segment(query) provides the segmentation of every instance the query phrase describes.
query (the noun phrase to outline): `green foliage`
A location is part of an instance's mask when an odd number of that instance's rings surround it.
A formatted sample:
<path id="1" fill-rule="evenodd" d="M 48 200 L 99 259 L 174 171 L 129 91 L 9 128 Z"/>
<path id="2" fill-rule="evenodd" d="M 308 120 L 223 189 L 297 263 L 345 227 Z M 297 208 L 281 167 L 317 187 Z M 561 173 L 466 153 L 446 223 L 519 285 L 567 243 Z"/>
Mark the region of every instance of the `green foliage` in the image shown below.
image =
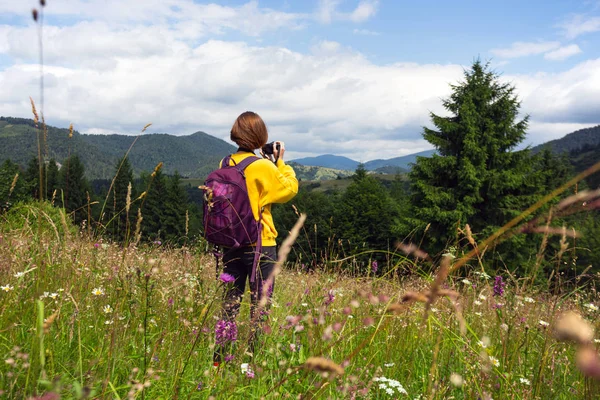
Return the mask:
<path id="1" fill-rule="evenodd" d="M 62 201 L 63 206 L 72 217 L 76 224 L 80 223 L 84 220 L 88 219 L 88 195 L 91 195 L 91 188 L 85 176 L 85 169 L 83 164 L 77 155 L 73 155 L 65 160 L 59 174 L 59 187 L 61 191 Z"/>
<path id="2" fill-rule="evenodd" d="M 1 214 L 10 208 L 13 203 L 27 199 L 29 196 L 29 187 L 27 183 L 20 175 L 22 175 L 18 165 L 7 159 L 0 167 L 0 214 Z"/>
<path id="3" fill-rule="evenodd" d="M 133 187 L 133 172 L 128 157 L 124 157 L 118 161 L 115 167 L 115 174 L 113 186 L 107 198 L 108 225 L 107 230 L 114 239 L 122 242 L 126 237 L 131 226 L 131 220 L 127 218 L 135 215 L 131 209 L 128 215 L 126 208 L 128 189 L 129 185 L 132 184 L 132 190 L 130 194 L 130 202 L 137 197 Z"/>
<path id="4" fill-rule="evenodd" d="M 50 202 L 46 201 L 40 202 L 34 199 L 24 202 L 20 202 L 16 204 L 5 214 L 0 217 L 0 230 L 6 232 L 20 232 L 31 237 L 35 237 L 41 232 L 42 236 L 51 238 L 54 240 L 60 240 L 66 236 L 77 234 L 77 229 L 68 218 L 64 209 L 53 206 Z"/>
<path id="5" fill-rule="evenodd" d="M 465 81 L 452 86 L 452 95 L 443 101 L 444 108 L 452 115 L 444 117 L 431 113 L 431 119 L 437 130 L 425 128 L 423 137 L 436 147 L 437 153 L 429 158 L 419 158 L 409 175 L 411 183 L 411 210 L 398 227 L 399 232 L 421 235 L 429 227 L 424 245 L 428 251 L 437 253 L 456 241 L 457 228 L 469 224 L 473 232 L 480 233 L 482 237 L 488 236 L 534 202 L 547 188 L 540 178 L 528 149 L 515 151 L 516 146 L 525 139 L 528 117 L 518 121 L 520 104 L 516 96 L 514 87 L 500 82 L 497 74 L 489 70 L 489 66 L 477 61 L 464 74 Z M 521 254 L 526 258 L 530 252 L 522 253 L 525 243 L 516 239 L 510 243 L 514 254 Z"/>

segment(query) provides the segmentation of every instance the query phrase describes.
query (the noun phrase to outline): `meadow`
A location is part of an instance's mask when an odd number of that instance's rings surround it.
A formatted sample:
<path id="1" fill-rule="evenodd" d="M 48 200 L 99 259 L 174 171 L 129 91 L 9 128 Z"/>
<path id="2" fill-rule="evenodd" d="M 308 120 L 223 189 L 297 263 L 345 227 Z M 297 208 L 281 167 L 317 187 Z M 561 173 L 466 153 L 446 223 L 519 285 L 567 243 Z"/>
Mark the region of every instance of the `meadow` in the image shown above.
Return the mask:
<path id="1" fill-rule="evenodd" d="M 593 328 L 598 326 L 597 276 L 578 276 L 564 291 L 551 284 L 542 286 L 506 273 L 488 274 L 477 257 L 467 260 L 460 257 L 467 249 L 453 249 L 438 266 L 417 257 L 420 253 L 412 251 L 397 265 L 369 264 L 368 276 L 347 276 L 339 266 L 352 260 L 339 260 L 338 267 L 305 272 L 301 265 L 285 264 L 276 279 L 274 298 L 253 355 L 249 353 L 249 295 L 245 296 L 235 334 L 230 334 L 227 361 L 215 369 L 212 360 L 221 299 L 228 285 L 216 275 L 214 259 L 201 244 L 169 248 L 158 242 L 136 246 L 102 241 L 71 225 L 63 210 L 33 202 L 3 216 L 0 225 L 0 353 L 0 398 L 213 399 L 263 398 L 326 399 L 552 399 L 595 398 L 600 392 L 594 377 L 599 375 Z M 560 254 L 547 255 L 557 264 L 573 262 L 566 251 L 571 241 L 563 236 Z M 561 322 L 561 315 L 570 310 L 582 315 Z"/>

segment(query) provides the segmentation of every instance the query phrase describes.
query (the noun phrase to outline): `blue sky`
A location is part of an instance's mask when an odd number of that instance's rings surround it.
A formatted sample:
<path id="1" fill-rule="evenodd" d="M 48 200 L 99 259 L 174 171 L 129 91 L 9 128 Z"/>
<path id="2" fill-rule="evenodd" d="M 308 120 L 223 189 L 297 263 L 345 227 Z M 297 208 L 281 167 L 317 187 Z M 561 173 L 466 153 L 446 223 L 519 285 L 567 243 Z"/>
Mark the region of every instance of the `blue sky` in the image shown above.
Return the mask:
<path id="1" fill-rule="evenodd" d="M 290 158 L 334 152 L 361 161 L 399 156 L 432 148 L 421 137 L 422 125 L 429 125 L 428 112 L 444 113 L 439 100 L 449 94 L 449 84 L 457 81 L 475 58 L 487 59 L 503 79 L 516 86 L 524 114 L 531 115 L 529 134 L 524 145 L 540 143 L 600 122 L 600 17 L 600 1 L 458 1 L 328 0 L 289 1 L 96 0 L 49 0 L 45 9 L 44 40 L 46 117 L 53 124 L 66 127 L 71 122 L 81 133 L 135 133 L 148 122 L 154 123 L 150 131 L 185 135 L 201 130 L 226 140 L 231 124 L 238 114 L 250 108 L 263 116 L 270 129 L 272 139 L 285 140 Z M 37 30 L 30 15 L 38 0 L 0 0 L 0 115 L 29 117 L 28 97 L 39 98 Z"/>

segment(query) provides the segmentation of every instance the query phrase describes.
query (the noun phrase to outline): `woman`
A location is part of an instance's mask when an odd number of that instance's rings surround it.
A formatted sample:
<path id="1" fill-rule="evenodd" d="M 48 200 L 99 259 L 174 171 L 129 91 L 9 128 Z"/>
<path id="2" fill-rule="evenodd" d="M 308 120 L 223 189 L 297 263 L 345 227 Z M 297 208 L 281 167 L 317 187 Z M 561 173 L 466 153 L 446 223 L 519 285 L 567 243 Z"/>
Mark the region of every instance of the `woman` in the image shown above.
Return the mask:
<path id="1" fill-rule="evenodd" d="M 255 151 L 259 150 L 263 158 L 248 165 L 244 171 L 251 208 L 256 221 L 261 220 L 262 226 L 260 258 L 256 270 L 256 276 L 252 277 L 255 254 L 255 246 L 250 246 L 226 251 L 223 256 L 224 272 L 234 278 L 233 284 L 225 296 L 221 318 L 216 327 L 216 345 L 214 355 L 214 363 L 217 367 L 221 361 L 228 358 L 227 350 L 229 342 L 236 340 L 237 330 L 235 323 L 246 286 L 246 281 L 250 279 L 251 301 L 251 336 L 249 341 L 252 352 L 256 332 L 263 317 L 255 315 L 257 306 L 263 295 L 263 283 L 270 276 L 277 258 L 276 243 L 277 232 L 275 228 L 271 212 L 271 203 L 286 203 L 298 193 L 298 183 L 293 168 L 284 163 L 285 146 L 283 142 L 275 142 L 272 155 L 264 153 L 261 149 L 268 141 L 268 133 L 265 123 L 257 113 L 247 111 L 241 114 L 236 120 L 231 130 L 230 139 L 238 145 L 237 153 L 231 155 L 231 159 L 237 164 L 248 157 L 256 157 Z M 273 289 L 273 285 L 266 292 L 270 298 Z"/>

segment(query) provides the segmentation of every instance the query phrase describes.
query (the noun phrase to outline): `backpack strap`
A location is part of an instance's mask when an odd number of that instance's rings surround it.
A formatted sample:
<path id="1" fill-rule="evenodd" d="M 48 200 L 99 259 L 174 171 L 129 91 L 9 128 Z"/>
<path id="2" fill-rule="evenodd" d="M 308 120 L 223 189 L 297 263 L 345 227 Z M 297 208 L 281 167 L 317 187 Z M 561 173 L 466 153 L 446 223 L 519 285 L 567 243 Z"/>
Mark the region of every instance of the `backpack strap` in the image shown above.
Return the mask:
<path id="1" fill-rule="evenodd" d="M 248 166 L 254 162 L 258 160 L 260 160 L 260 158 L 256 156 L 250 156 L 243 159 L 243 160 L 233 166 L 241 172 L 243 172 L 246 168 Z"/>

